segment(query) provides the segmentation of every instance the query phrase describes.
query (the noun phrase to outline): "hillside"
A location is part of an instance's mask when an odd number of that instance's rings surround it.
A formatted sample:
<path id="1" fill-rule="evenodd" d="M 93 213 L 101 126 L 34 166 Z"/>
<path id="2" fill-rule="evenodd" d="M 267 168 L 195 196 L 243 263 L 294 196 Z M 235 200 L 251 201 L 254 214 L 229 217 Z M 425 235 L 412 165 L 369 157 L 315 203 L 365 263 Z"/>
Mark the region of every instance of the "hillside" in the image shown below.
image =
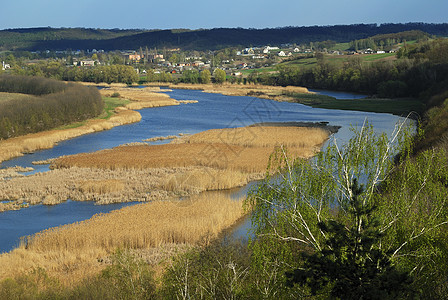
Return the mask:
<path id="1" fill-rule="evenodd" d="M 111 39 L 128 35 L 132 35 L 143 32 L 142 30 L 131 30 L 109 29 L 68 28 L 56 28 L 45 27 L 41 28 L 30 28 L 12 29 L 0 30 L 0 50 L 11 50 L 34 49 L 36 44 L 43 44 L 50 43 L 53 41 L 77 41 Z"/>
<path id="2" fill-rule="evenodd" d="M 151 48 L 160 47 L 190 49 L 220 49 L 226 47 L 293 43 L 297 44 L 330 40 L 338 42 L 347 42 L 366 38 L 374 35 L 385 34 L 414 30 L 420 30 L 435 36 L 448 36 L 448 23 L 438 24 L 414 23 L 404 24 L 361 24 L 326 26 L 292 27 L 257 29 L 229 28 L 222 28 L 191 30 L 184 29 L 170 30 L 155 30 L 151 31 L 137 30 L 113 30 L 91 29 L 57 29 L 47 28 L 25 29 L 14 29 L 0 31 L 0 50 L 27 50 L 31 51 L 42 50 L 91 49 L 116 50 L 121 49 L 134 49 L 147 46 Z"/>

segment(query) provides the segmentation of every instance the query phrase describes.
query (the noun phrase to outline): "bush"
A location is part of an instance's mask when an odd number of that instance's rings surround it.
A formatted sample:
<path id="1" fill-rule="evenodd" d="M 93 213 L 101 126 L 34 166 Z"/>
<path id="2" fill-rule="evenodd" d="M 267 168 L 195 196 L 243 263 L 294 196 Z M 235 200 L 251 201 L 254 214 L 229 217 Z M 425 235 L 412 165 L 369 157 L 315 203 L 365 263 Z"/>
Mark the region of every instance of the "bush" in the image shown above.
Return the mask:
<path id="1" fill-rule="evenodd" d="M 36 132 L 47 130 L 70 123 L 83 121 L 87 119 L 95 117 L 102 113 L 104 105 L 101 95 L 96 88 L 70 83 L 68 84 L 50 79 L 21 76 L 16 76 L 2 75 L 0 78 L 0 92 L 29 94 L 37 97 L 28 96 L 20 97 L 14 100 L 8 101 L 0 101 L 0 140 Z"/>

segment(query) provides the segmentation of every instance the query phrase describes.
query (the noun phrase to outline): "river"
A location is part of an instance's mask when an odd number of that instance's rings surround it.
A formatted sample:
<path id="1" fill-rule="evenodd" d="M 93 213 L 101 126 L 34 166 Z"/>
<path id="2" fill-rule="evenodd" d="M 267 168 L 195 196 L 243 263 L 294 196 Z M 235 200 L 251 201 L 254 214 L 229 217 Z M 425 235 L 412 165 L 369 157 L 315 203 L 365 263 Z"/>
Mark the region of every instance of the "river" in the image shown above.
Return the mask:
<path id="1" fill-rule="evenodd" d="M 206 93 L 195 90 L 174 90 L 165 92 L 176 100 L 197 100 L 197 103 L 155 108 L 143 109 L 139 111 L 143 119 L 137 123 L 116 127 L 106 131 L 86 135 L 59 143 L 54 148 L 37 152 L 3 162 L 0 167 L 22 166 L 27 167 L 31 166 L 35 168 L 31 173 L 48 171 L 48 165 L 32 166 L 31 161 L 44 160 L 60 156 L 111 148 L 125 143 L 140 142 L 144 139 L 159 136 L 176 135 L 180 133 L 192 134 L 210 129 L 240 127 L 262 122 L 327 122 L 331 125 L 342 126 L 335 137 L 340 145 L 351 137 L 350 126 L 361 126 L 366 119 L 373 125 L 376 131 L 390 134 L 393 130 L 395 125 L 400 118 L 390 114 L 369 113 L 356 111 L 320 109 L 294 103 L 279 102 L 251 97 L 231 96 Z M 95 205 L 91 202 L 83 202 L 67 201 L 56 206 L 48 206 L 38 205 L 16 211 L 9 211 L 0 213 L 0 253 L 8 251 L 17 246 L 21 236 L 33 234 L 44 229 L 87 219 L 100 212 L 107 212 L 131 204 Z M 247 223 L 236 230 L 240 236 L 248 226 Z M 333 95 L 327 91 L 317 91 L 327 95 Z M 244 193 L 245 189 L 233 191 L 237 193 Z M 344 99 L 348 98 L 350 94 L 344 93 Z M 338 93 L 332 96 L 340 97 Z M 165 143 L 170 141 L 162 141 L 158 143 Z M 359 98 L 359 94 L 352 97 Z"/>

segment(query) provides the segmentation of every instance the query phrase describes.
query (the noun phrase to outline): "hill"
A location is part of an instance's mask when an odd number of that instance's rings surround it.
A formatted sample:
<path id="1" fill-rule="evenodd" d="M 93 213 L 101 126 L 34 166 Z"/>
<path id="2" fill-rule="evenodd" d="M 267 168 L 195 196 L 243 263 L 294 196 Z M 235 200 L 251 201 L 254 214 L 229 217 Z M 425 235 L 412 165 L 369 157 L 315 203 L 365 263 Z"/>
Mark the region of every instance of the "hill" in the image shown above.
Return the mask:
<path id="1" fill-rule="evenodd" d="M 44 45 L 53 41 L 74 41 L 82 43 L 82 41 L 87 40 L 95 41 L 105 39 L 112 39 L 128 35 L 132 35 L 143 32 L 142 30 L 102 29 L 74 28 L 58 28 L 43 27 L 39 28 L 30 28 L 12 29 L 0 30 L 0 50 L 22 50 L 26 49 L 33 50 L 38 50 L 35 46 L 39 44 Z M 56 49 L 46 48 L 49 50 L 58 50 Z M 76 46 L 74 49 L 78 49 Z"/>
<path id="2" fill-rule="evenodd" d="M 121 49 L 135 49 L 146 46 L 150 48 L 160 47 L 203 50 L 207 48 L 211 50 L 237 46 L 276 45 L 290 43 L 298 44 L 330 40 L 338 42 L 347 42 L 366 38 L 372 36 L 415 30 L 420 30 L 429 34 L 439 36 L 448 36 L 448 23 L 438 24 L 416 23 L 408 23 L 404 24 L 365 24 L 322 26 L 272 28 L 260 29 L 222 28 L 191 30 L 186 29 L 158 30 L 149 31 L 141 30 L 119 30 L 85 29 L 81 28 L 67 29 L 38 28 L 34 29 L 12 29 L 0 31 L 0 50 L 26 50 L 30 51 L 45 50 L 90 49 L 116 50 Z"/>

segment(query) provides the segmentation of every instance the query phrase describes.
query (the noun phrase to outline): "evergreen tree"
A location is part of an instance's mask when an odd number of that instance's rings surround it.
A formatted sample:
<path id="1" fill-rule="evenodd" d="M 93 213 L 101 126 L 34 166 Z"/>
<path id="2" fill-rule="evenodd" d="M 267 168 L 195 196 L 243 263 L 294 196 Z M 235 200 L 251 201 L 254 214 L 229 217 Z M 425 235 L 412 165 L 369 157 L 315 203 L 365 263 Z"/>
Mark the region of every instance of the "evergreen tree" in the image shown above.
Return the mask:
<path id="1" fill-rule="evenodd" d="M 392 263 L 390 253 L 386 253 L 378 247 L 382 236 L 379 219 L 374 215 L 377 206 L 370 205 L 362 200 L 361 196 L 363 189 L 354 178 L 352 185 L 353 194 L 348 203 L 349 227 L 341 221 L 330 220 L 321 222 L 317 225 L 326 236 L 325 245 L 321 250 L 312 254 L 302 253 L 302 257 L 304 262 L 302 267 L 286 273 L 289 285 L 299 284 L 309 286 L 313 296 L 329 287 L 331 297 L 345 299 L 395 299 L 413 294 L 411 287 L 412 280 L 409 275 L 396 269 Z"/>

